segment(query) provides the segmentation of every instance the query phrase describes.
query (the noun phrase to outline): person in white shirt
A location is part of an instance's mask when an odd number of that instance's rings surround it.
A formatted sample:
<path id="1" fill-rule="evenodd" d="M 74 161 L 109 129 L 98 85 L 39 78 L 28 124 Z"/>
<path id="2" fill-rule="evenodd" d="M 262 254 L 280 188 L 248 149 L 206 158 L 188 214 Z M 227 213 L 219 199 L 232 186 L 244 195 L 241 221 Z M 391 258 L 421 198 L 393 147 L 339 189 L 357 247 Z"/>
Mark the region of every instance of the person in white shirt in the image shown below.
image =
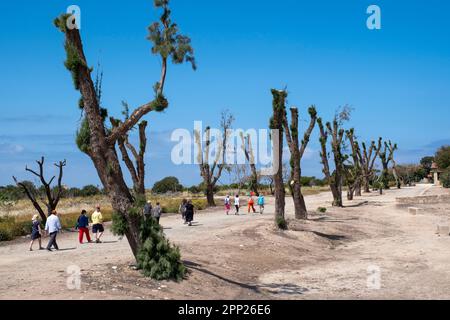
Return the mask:
<path id="1" fill-rule="evenodd" d="M 56 237 L 59 231 L 62 229 L 59 217 L 57 216 L 57 212 L 53 209 L 52 213 L 47 219 L 45 227 L 46 232 L 49 234 L 50 238 L 46 249 L 49 251 L 52 251 L 52 246 L 57 250 L 59 250 L 59 248 L 56 241 Z"/>
<path id="2" fill-rule="evenodd" d="M 236 195 L 234 203 L 236 210 L 235 215 L 239 215 L 240 201 L 239 195 Z"/>
<path id="3" fill-rule="evenodd" d="M 229 195 L 227 195 L 224 201 L 225 207 L 225 211 L 228 216 L 231 209 L 231 200 Z"/>

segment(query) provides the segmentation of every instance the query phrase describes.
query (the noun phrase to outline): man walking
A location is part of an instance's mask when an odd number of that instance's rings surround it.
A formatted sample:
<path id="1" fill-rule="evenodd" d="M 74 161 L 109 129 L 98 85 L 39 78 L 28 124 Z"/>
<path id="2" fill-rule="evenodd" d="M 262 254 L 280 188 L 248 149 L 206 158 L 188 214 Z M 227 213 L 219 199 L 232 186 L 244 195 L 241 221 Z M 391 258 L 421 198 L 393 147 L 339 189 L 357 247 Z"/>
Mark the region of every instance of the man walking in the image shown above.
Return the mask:
<path id="1" fill-rule="evenodd" d="M 143 211 L 145 219 L 147 219 L 151 217 L 152 213 L 152 208 L 153 210 L 152 204 L 150 200 L 148 200 L 144 207 Z"/>
<path id="2" fill-rule="evenodd" d="M 157 221 L 158 225 L 160 223 L 160 219 L 162 211 L 162 209 L 159 202 L 155 205 L 157 206 L 152 209 L 152 214 L 153 218 Z"/>
<path id="3" fill-rule="evenodd" d="M 95 234 L 96 242 L 97 243 L 101 243 L 101 238 L 104 232 L 103 222 L 103 218 L 101 212 L 100 205 L 96 205 L 96 211 L 92 214 L 91 219 L 93 224 L 92 229 L 93 234 Z"/>
<path id="4" fill-rule="evenodd" d="M 50 238 L 46 249 L 51 252 L 52 250 L 52 245 L 56 250 L 60 250 L 57 244 L 56 239 L 58 232 L 62 229 L 59 217 L 58 218 L 56 210 L 53 210 L 52 213 L 47 219 L 45 227 L 46 232 L 49 234 Z"/>

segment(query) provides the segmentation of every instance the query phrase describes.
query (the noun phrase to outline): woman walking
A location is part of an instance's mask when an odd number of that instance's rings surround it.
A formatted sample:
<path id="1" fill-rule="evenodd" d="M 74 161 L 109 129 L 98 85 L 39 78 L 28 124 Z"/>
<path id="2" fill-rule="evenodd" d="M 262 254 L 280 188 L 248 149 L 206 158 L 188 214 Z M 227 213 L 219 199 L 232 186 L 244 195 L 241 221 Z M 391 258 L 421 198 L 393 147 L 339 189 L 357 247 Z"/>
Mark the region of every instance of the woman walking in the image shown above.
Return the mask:
<path id="1" fill-rule="evenodd" d="M 250 213 L 252 209 L 253 213 L 256 213 L 256 210 L 254 206 L 254 201 L 253 196 L 250 196 L 248 200 L 248 213 Z"/>
<path id="2" fill-rule="evenodd" d="M 195 208 L 194 207 L 191 200 L 189 200 L 186 206 L 186 223 L 190 226 L 192 226 L 192 223 L 194 219 Z"/>
<path id="3" fill-rule="evenodd" d="M 235 208 L 236 210 L 235 215 L 239 215 L 240 201 L 239 195 L 236 195 L 235 198 L 234 202 Z"/>
<path id="4" fill-rule="evenodd" d="M 186 206 L 188 202 L 186 199 L 183 199 L 181 205 L 180 203 L 179 212 L 184 222 L 185 225 L 186 223 Z"/>
<path id="5" fill-rule="evenodd" d="M 34 215 L 32 218 L 32 227 L 31 242 L 29 247 L 29 251 L 33 251 L 33 249 L 32 248 L 35 240 L 38 240 L 39 246 L 39 250 L 43 250 L 41 239 L 42 235 L 42 231 L 40 225 L 40 221 L 38 220 L 39 216 L 38 215 Z"/>
<path id="6" fill-rule="evenodd" d="M 226 216 L 227 214 L 228 216 L 231 209 L 231 202 L 230 197 L 231 196 L 227 195 L 224 201 L 225 207 Z"/>

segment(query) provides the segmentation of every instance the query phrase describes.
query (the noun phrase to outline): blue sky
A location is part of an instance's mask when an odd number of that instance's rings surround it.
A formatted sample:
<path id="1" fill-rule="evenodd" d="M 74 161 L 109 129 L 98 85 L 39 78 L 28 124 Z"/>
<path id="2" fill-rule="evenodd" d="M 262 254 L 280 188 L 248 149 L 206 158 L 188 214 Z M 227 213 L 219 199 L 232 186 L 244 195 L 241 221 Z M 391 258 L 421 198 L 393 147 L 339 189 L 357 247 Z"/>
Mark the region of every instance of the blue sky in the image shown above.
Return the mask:
<path id="1" fill-rule="evenodd" d="M 220 113 L 226 107 L 236 116 L 236 128 L 266 128 L 271 112 L 271 88 L 289 88 L 289 105 L 298 105 L 305 120 L 308 105 L 315 104 L 324 120 L 330 119 L 338 106 L 348 104 L 355 108 L 351 123 L 361 140 L 376 139 L 379 135 L 399 143 L 398 162 L 413 162 L 434 152 L 438 146 L 450 143 L 450 29 L 447 24 L 450 7 L 449 1 L 361 1 L 305 1 L 293 0 L 267 1 L 260 0 L 240 1 L 172 0 L 173 17 L 183 32 L 192 38 L 199 69 L 195 73 L 187 65 L 170 67 L 165 91 L 171 105 L 164 114 L 148 114 L 150 140 L 147 161 L 147 186 L 167 175 L 177 175 L 185 185 L 201 182 L 196 166 L 173 166 L 170 161 L 170 133 L 177 128 L 193 129 L 195 119 L 217 127 Z M 44 154 L 50 164 L 64 158 L 68 160 L 65 183 L 76 186 L 99 182 L 89 159 L 75 148 L 74 137 L 81 115 L 76 105 L 80 94 L 74 91 L 70 75 L 64 68 L 63 36 L 52 25 L 53 18 L 65 11 L 68 5 L 78 4 L 82 11 L 82 34 L 89 65 L 96 66 L 100 60 L 104 71 L 104 103 L 111 115 L 120 116 L 121 100 L 127 100 L 132 107 L 145 103 L 152 97 L 152 85 L 158 80 L 160 61 L 150 53 L 151 44 L 146 40 L 147 26 L 158 17 L 151 0 L 117 1 L 31 1 L 0 1 L 0 56 L 2 75 L 0 79 L 0 185 L 10 184 L 12 174 L 27 180 L 24 168 Z M 316 129 L 310 147 L 310 154 L 303 162 L 305 175 L 321 176 Z M 371 31 L 366 28 L 366 8 L 372 4 L 380 5 L 382 14 L 382 30 Z"/>

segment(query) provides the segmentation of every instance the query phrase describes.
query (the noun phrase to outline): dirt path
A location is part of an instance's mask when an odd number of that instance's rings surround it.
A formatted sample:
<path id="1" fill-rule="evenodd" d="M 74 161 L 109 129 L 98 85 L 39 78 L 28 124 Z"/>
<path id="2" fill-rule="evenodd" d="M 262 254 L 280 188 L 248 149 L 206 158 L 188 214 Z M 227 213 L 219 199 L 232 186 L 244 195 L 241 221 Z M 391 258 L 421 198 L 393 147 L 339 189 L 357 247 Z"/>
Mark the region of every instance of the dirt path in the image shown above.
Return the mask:
<path id="1" fill-rule="evenodd" d="M 65 233 L 59 236 L 59 244 L 63 251 L 51 253 L 41 251 L 27 252 L 27 243 L 23 240 L 1 244 L 0 249 L 0 299 L 250 299 L 343 299 L 366 298 L 371 299 L 450 298 L 450 237 L 439 237 L 435 234 L 436 222 L 449 217 L 449 207 L 431 208 L 422 215 L 412 216 L 404 209 L 396 208 L 395 197 L 412 196 L 442 191 L 427 185 L 399 190 L 391 190 L 382 196 L 372 193 L 347 204 L 345 209 L 331 208 L 331 199 L 328 193 L 306 197 L 308 207 L 312 211 L 322 205 L 329 209 L 326 214 L 311 213 L 311 220 L 303 223 L 293 222 L 289 232 L 277 232 L 272 226 L 274 199 L 270 199 L 264 215 L 227 216 L 220 210 L 205 212 L 196 216 L 197 224 L 191 228 L 183 225 L 177 216 L 163 218 L 162 222 L 169 238 L 181 248 L 183 258 L 190 271 L 188 279 L 180 283 L 152 281 L 144 278 L 130 266 L 133 259 L 126 240 L 119 240 L 107 231 L 105 238 L 106 243 L 77 245 L 75 233 Z M 67 285 L 67 269 L 71 266 L 79 266 L 81 270 L 81 289 L 70 290 Z M 380 273 L 380 289 L 367 287 L 368 279 L 376 279 L 378 269 Z M 288 212 L 292 212 L 292 203 L 289 198 L 287 205 Z"/>

